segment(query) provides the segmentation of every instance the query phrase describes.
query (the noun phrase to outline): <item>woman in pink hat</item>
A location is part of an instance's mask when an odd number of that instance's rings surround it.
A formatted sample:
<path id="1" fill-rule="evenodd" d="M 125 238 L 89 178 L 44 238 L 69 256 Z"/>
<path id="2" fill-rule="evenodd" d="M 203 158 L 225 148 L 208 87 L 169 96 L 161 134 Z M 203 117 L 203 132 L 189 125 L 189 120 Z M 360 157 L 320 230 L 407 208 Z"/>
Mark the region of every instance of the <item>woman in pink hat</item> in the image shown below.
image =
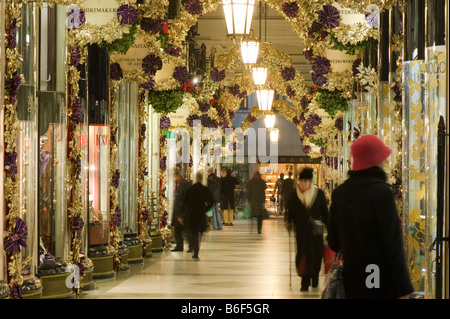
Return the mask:
<path id="1" fill-rule="evenodd" d="M 349 178 L 332 192 L 332 198 L 328 231 L 328 243 L 331 249 L 337 252 L 341 251 L 344 262 L 343 278 L 346 298 L 357 298 L 361 299 L 376 298 L 398 298 L 405 297 L 414 291 L 410 278 L 403 249 L 403 240 L 394 196 L 390 186 L 387 182 L 387 176 L 384 170 L 388 156 L 393 152 L 376 135 L 366 135 L 355 140 L 351 147 L 352 167 L 348 174 Z"/>

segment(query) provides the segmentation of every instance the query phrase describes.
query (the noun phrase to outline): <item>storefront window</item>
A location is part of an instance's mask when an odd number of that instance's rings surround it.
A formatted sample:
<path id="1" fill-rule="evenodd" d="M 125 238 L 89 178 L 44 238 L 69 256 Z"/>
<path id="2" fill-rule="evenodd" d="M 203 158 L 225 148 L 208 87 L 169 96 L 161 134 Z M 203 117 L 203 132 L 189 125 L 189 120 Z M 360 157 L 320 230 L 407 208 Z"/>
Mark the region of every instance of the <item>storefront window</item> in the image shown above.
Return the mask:
<path id="1" fill-rule="evenodd" d="M 88 81 L 89 107 L 88 114 L 89 118 L 88 141 L 88 174 L 89 178 L 88 197 L 88 216 L 89 220 L 88 239 L 89 249 L 104 254 L 109 254 L 105 249 L 109 244 L 109 206 L 110 168 L 109 164 L 110 158 L 110 138 L 109 115 L 109 94 L 107 82 L 109 74 L 109 59 L 107 49 L 102 49 L 95 45 L 91 45 L 88 49 Z M 99 257 L 93 254 L 92 257 Z"/>
<path id="2" fill-rule="evenodd" d="M 56 271 L 46 267 L 54 261 L 61 262 L 57 270 L 64 272 L 64 260 L 68 258 L 69 246 L 69 237 L 67 223 L 67 191 L 66 174 L 67 140 L 65 62 L 66 57 L 65 46 L 65 12 L 64 7 L 58 6 L 52 8 L 44 3 L 40 13 L 40 17 L 39 76 L 39 123 L 38 128 L 39 144 L 39 178 L 38 182 L 39 236 L 40 271 L 43 275 Z"/>
<path id="3" fill-rule="evenodd" d="M 120 171 L 119 194 L 119 206 L 122 212 L 122 221 L 120 230 L 122 234 L 137 234 L 138 230 L 138 209 L 137 205 L 138 189 L 138 144 L 139 140 L 138 135 L 138 89 L 136 84 L 132 83 L 122 82 L 119 86 L 117 97 L 117 121 L 118 119 L 117 139 L 119 148 L 117 157 L 118 161 L 118 168 Z"/>
<path id="4" fill-rule="evenodd" d="M 147 204 L 153 216 L 153 220 L 151 230 L 159 229 L 160 225 L 160 214 L 158 197 L 159 191 L 159 160 L 160 138 L 159 140 L 160 132 L 160 114 L 153 111 L 153 110 L 149 105 L 149 119 L 147 127 L 148 128 L 147 145 L 147 156 L 148 162 L 147 166 L 149 171 L 149 183 L 146 190 Z"/>
<path id="5" fill-rule="evenodd" d="M 36 93 L 37 56 L 36 52 L 37 44 L 37 36 L 36 32 L 37 28 L 37 11 L 35 5 L 31 3 L 24 3 L 22 10 L 22 25 L 17 31 L 16 38 L 17 48 L 23 59 L 22 65 L 17 74 L 23 74 L 24 82 L 20 87 L 17 98 L 17 106 L 20 129 L 18 133 L 16 145 L 17 147 L 19 194 L 21 217 L 26 223 L 28 231 L 27 246 L 22 249 L 22 259 L 25 260 L 29 257 L 38 256 L 37 251 L 38 245 L 36 244 L 37 234 L 36 210 L 37 196 L 36 180 L 37 176 L 38 143 L 37 134 Z M 29 259 L 29 261 L 23 270 L 24 279 L 26 280 L 33 277 L 36 273 L 37 259 Z M 24 286 L 24 294 L 29 293 L 30 287 Z"/>
<path id="6" fill-rule="evenodd" d="M 424 182 L 426 203 L 426 212 L 424 213 L 426 220 L 425 239 L 426 247 L 431 247 L 426 252 L 425 298 L 436 298 L 436 294 L 440 294 L 440 299 L 442 295 L 442 283 L 436 280 L 442 281 L 442 270 L 440 269 L 442 261 L 438 264 L 436 258 L 440 244 L 435 242 L 437 237 L 438 227 L 443 231 L 443 217 L 438 221 L 438 208 L 437 206 L 438 196 L 444 196 L 438 194 L 438 180 L 446 173 L 438 170 L 438 124 L 441 118 L 446 119 L 446 71 L 447 63 L 446 58 L 445 35 L 443 26 L 445 25 L 444 0 L 435 0 L 431 1 L 427 1 L 427 33 L 425 59 L 426 70 L 425 74 L 426 92 L 426 113 L 427 125 L 424 133 L 426 140 L 426 147 L 425 172 L 427 177 Z M 436 287 L 441 290 L 436 292 Z"/>

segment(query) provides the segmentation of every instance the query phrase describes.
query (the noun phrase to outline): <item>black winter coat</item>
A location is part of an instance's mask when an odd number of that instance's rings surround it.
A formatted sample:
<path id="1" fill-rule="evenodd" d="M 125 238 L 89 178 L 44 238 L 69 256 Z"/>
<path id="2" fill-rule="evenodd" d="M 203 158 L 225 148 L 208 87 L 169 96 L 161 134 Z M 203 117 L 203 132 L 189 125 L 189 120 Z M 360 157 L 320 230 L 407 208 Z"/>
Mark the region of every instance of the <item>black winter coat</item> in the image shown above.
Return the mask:
<path id="1" fill-rule="evenodd" d="M 185 220 L 185 225 L 190 231 L 195 232 L 203 232 L 207 230 L 207 218 L 206 213 L 211 207 L 214 201 L 207 187 L 200 183 L 196 183 L 187 190 L 186 195 L 185 202 L 186 212 L 184 222 Z"/>
<path id="2" fill-rule="evenodd" d="M 234 191 L 235 187 L 238 183 L 238 181 L 236 177 L 231 176 L 231 174 L 229 174 L 222 178 L 221 179 L 221 209 L 223 210 L 230 209 L 234 209 L 235 207 L 235 202 Z"/>
<path id="3" fill-rule="evenodd" d="M 346 298 L 397 298 L 412 293 L 413 289 L 406 263 L 403 245 L 402 234 L 394 196 L 390 187 L 386 182 L 387 178 L 385 173 L 380 167 L 374 167 L 359 171 L 350 171 L 348 179 L 333 191 L 330 212 L 330 223 L 328 235 L 328 243 L 331 249 L 335 251 L 341 250 L 343 257 L 344 271 L 343 275 Z M 366 288 L 366 280 L 368 276 L 374 274 L 374 270 L 366 271 L 366 267 L 371 264 L 378 265 L 380 288 Z"/>
<path id="4" fill-rule="evenodd" d="M 207 187 L 211 194 L 214 200 L 214 203 L 216 203 L 220 201 L 221 199 L 221 181 L 219 177 L 213 173 L 209 175 L 207 179 Z"/>
<path id="5" fill-rule="evenodd" d="M 191 186 L 191 185 L 186 179 L 182 179 L 177 187 L 175 191 L 175 195 L 174 202 L 172 218 L 172 225 L 175 227 L 180 227 L 184 226 L 180 224 L 178 220 L 178 216 L 183 217 L 185 213 L 185 199 L 187 191 Z"/>
<path id="6" fill-rule="evenodd" d="M 329 217 L 327 202 L 324 192 L 318 188 L 315 200 L 309 209 L 309 213 L 298 197 L 295 188 L 288 197 L 286 207 L 286 220 L 289 222 L 293 222 L 296 236 L 297 247 L 296 262 L 297 268 L 304 257 L 306 261 L 307 275 L 311 275 L 318 274 L 320 271 L 323 253 L 323 236 L 317 237 L 313 237 L 311 228 L 309 225 L 309 214 L 315 219 L 320 220 L 327 226 Z"/>
<path id="7" fill-rule="evenodd" d="M 264 180 L 258 177 L 254 177 L 248 181 L 247 186 L 247 199 L 250 205 L 252 214 L 253 217 L 264 216 L 265 192 L 266 187 L 267 189 L 266 183 Z"/>

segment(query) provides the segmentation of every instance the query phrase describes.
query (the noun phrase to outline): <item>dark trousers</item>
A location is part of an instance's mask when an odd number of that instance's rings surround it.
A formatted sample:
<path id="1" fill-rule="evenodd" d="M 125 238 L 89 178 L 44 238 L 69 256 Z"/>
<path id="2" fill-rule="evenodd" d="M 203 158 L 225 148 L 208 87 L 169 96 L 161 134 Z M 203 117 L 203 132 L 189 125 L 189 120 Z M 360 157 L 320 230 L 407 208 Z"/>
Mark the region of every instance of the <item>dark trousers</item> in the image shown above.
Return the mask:
<path id="1" fill-rule="evenodd" d="M 303 276 L 302 275 L 301 286 L 302 288 L 306 288 L 310 286 L 312 283 L 312 287 L 317 287 L 318 285 L 319 277 L 319 273 L 316 274 Z"/>
<path id="2" fill-rule="evenodd" d="M 257 219 L 257 225 L 258 233 L 261 233 L 262 229 L 263 216 L 258 216 Z"/>
<path id="3" fill-rule="evenodd" d="M 180 227 L 174 227 L 175 243 L 176 241 L 176 248 L 182 250 L 184 246 L 183 228 L 182 226 Z"/>
<path id="4" fill-rule="evenodd" d="M 199 252 L 200 247 L 201 233 L 194 231 L 195 232 L 190 232 L 191 239 L 190 244 L 192 249 L 194 253 L 193 256 L 197 257 Z"/>

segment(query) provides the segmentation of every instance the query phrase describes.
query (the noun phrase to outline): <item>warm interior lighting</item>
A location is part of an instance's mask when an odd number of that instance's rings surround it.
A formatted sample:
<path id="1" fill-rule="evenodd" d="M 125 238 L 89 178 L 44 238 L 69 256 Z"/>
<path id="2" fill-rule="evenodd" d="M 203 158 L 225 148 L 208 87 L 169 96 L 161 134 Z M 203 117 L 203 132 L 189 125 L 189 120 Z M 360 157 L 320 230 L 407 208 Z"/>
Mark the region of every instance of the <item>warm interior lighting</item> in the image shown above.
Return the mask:
<path id="1" fill-rule="evenodd" d="M 265 122 L 266 128 L 270 128 L 270 129 L 274 127 L 275 123 L 275 116 L 274 114 L 272 115 L 266 115 L 265 118 Z"/>
<path id="2" fill-rule="evenodd" d="M 255 64 L 257 60 L 259 52 L 259 42 L 255 40 L 247 40 L 241 43 L 241 53 L 243 61 L 243 63 L 247 65 L 251 64 Z"/>
<path id="3" fill-rule="evenodd" d="M 222 0 L 223 6 L 227 29 L 228 35 L 239 36 L 249 35 L 251 25 L 253 12 L 254 8 L 255 0 Z"/>
<path id="4" fill-rule="evenodd" d="M 256 91 L 257 96 L 258 106 L 261 111 L 270 111 L 272 106 L 274 95 L 274 90 L 270 89 L 261 89 Z"/>
<path id="5" fill-rule="evenodd" d="M 257 85 L 265 85 L 265 84 L 267 77 L 267 68 L 263 67 L 255 67 L 253 68 L 252 68 L 254 84 Z"/>

